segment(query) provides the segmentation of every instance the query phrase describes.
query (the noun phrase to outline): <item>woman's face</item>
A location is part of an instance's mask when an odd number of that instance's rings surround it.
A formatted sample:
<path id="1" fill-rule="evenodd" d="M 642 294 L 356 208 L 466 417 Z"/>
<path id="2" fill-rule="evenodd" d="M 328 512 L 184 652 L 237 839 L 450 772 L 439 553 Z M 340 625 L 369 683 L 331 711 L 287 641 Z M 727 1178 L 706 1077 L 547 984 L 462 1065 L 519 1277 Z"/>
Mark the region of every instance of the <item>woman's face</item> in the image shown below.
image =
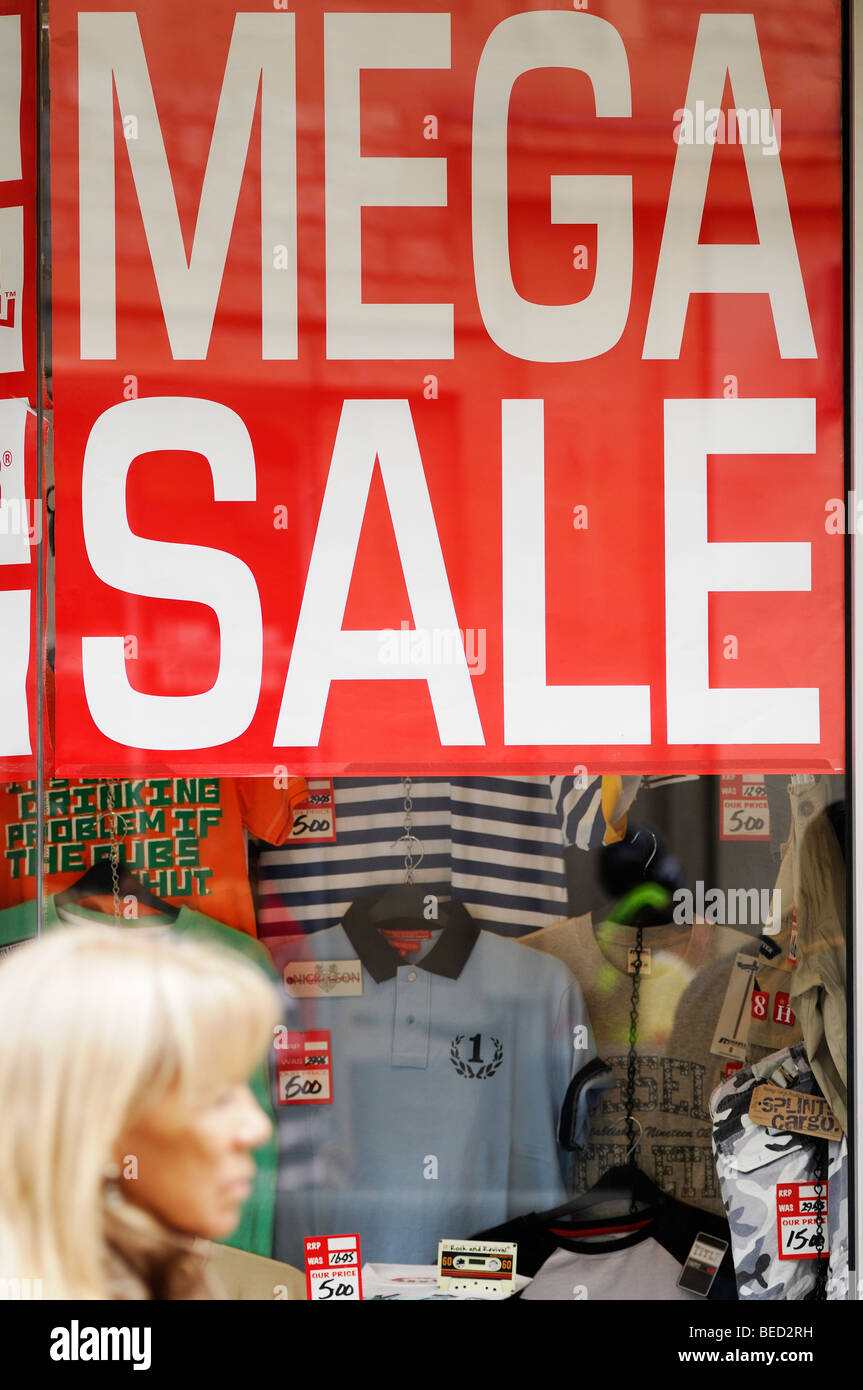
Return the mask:
<path id="1" fill-rule="evenodd" d="M 158 1217 L 166 1226 L 178 1231 L 217 1240 L 230 1235 L 238 1223 L 241 1207 L 251 1190 L 256 1170 L 252 1152 L 267 1139 L 272 1125 L 246 1084 L 233 1084 L 214 1101 L 198 1105 L 173 1088 L 157 1106 L 122 1134 L 114 1156 L 121 1170 L 120 1187 L 127 1199 Z"/>

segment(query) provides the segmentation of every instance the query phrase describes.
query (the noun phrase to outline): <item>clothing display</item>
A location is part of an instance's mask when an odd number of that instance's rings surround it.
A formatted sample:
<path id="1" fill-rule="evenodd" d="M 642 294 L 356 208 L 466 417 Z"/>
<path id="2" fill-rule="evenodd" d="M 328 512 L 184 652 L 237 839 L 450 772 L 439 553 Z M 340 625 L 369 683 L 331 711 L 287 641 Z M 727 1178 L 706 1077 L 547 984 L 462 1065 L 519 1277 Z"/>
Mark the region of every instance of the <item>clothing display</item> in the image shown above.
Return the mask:
<path id="1" fill-rule="evenodd" d="M 748 1115 L 754 1087 L 763 1081 L 809 1095 L 820 1094 L 803 1045 L 798 1043 L 737 1072 L 713 1092 L 710 1103 L 716 1164 L 730 1228 L 738 1291 L 741 1299 L 788 1300 L 811 1299 L 817 1291 L 818 1260 L 814 1258 L 817 1211 L 822 1210 L 825 1265 L 824 1296 L 830 1300 L 848 1297 L 848 1152 L 846 1139 L 834 1141 L 760 1125 Z"/>
<path id="2" fill-rule="evenodd" d="M 430 923 L 426 938 L 401 955 L 371 918 L 369 903 L 361 898 L 348 910 L 340 926 L 293 939 L 272 954 L 287 995 L 284 1019 L 288 1066 L 280 1065 L 278 1044 L 273 1050 L 273 1083 L 279 1134 L 279 1166 L 274 1255 L 293 1264 L 301 1260 L 303 1235 L 356 1230 L 369 1262 L 428 1263 L 436 1258 L 439 1238 L 503 1220 L 520 1211 L 561 1201 L 568 1189 L 569 1156 L 558 1141 L 561 1113 L 572 1082 L 578 1094 L 567 1143 L 585 1144 L 590 1103 L 611 1080 L 604 1068 L 594 1066 L 597 1054 L 579 985 L 564 965 L 479 928 L 462 903 L 453 903 L 447 925 Z M 301 1077 L 314 1075 L 301 1060 L 312 1052 L 325 1060 L 311 1103 L 305 1103 Z"/>
<path id="3" fill-rule="evenodd" d="M 265 1143 L 254 1152 L 257 1174 L 252 1192 L 244 1204 L 238 1226 L 226 1243 L 266 1257 L 272 1254 L 276 1151 L 276 1140 L 274 1131 Z M 251 961 L 273 979 L 273 967 L 265 948 L 250 937 L 183 906 L 173 920 L 154 914 L 133 923 L 122 920 L 116 929 L 120 931 L 163 926 L 176 935 L 219 945 Z M 0 912 L 0 959 L 25 941 L 34 937 L 37 931 L 36 904 L 30 901 Z M 114 924 L 112 917 L 76 904 L 73 908 L 57 905 L 56 897 L 49 897 L 44 904 L 43 932 L 80 923 Z M 256 1099 L 272 1120 L 273 1116 L 266 1066 L 263 1061 L 248 1081 Z"/>
<path id="4" fill-rule="evenodd" d="M 638 1162 L 661 1188 L 683 1201 L 721 1215 L 723 1209 L 712 1156 L 708 1102 L 711 1091 L 724 1075 L 728 1060 L 711 1052 L 715 1029 L 736 951 L 756 949 L 752 938 L 733 929 L 697 923 L 687 928 L 672 923 L 644 929 L 644 945 L 649 952 L 639 983 L 638 1038 L 638 1073 L 634 1112 L 642 1127 Z M 522 938 L 521 944 L 559 959 L 576 975 L 583 991 L 599 1054 L 612 1069 L 618 1086 L 603 1096 L 600 1108 L 592 1120 L 589 1146 L 575 1157 L 574 1191 L 587 1190 L 607 1167 L 622 1160 L 627 1143 L 620 1124 L 624 1108 L 623 1088 L 626 1075 L 632 984 L 629 967 L 638 929 L 609 921 L 595 926 L 587 915 Z M 687 988 L 710 972 L 711 987 L 695 1008 L 688 1007 Z"/>
<path id="5" fill-rule="evenodd" d="M 192 908 L 252 936 L 256 935 L 255 913 L 249 881 L 244 831 L 278 844 L 292 832 L 293 810 L 307 793 L 304 779 L 295 777 L 242 779 L 192 776 L 179 778 L 161 777 L 111 781 L 101 778 L 49 779 L 45 791 L 44 846 L 44 892 L 50 896 L 70 886 L 93 864 L 110 856 L 112 820 L 109 802 L 113 793 L 121 858 L 160 899 Z M 31 900 L 37 893 L 36 821 L 38 808 L 34 782 L 9 782 L 0 786 L 0 909 Z"/>
<path id="6" fill-rule="evenodd" d="M 641 798 L 715 801 L 708 778 L 605 776 L 400 778 L 50 780 L 45 797 L 46 886 L 43 932 L 108 921 L 121 933 L 152 927 L 225 946 L 258 964 L 277 989 L 282 1016 L 250 1086 L 274 1128 L 255 1156 L 258 1174 L 236 1230 L 211 1256 L 217 1283 L 193 1280 L 184 1296 L 306 1300 L 306 1240 L 358 1240 L 365 1301 L 488 1301 L 484 1288 L 440 1289 L 436 1262 L 441 1241 L 488 1240 L 516 1245 L 516 1288 L 504 1301 L 669 1302 L 843 1298 L 849 1293 L 847 1139 L 815 1140 L 755 1124 L 748 1114 L 751 1092 L 762 1080 L 829 1100 L 843 1129 L 846 1123 L 844 865 L 837 828 L 838 780 L 792 778 L 789 835 L 776 882 L 781 921 L 760 920 L 766 888 L 750 921 L 726 900 L 710 921 L 674 842 L 634 818 Z M 21 783 L 0 792 L 7 813 L 3 889 L 17 899 L 0 912 L 0 965 L 37 932 L 33 879 L 37 798 Z M 612 904 L 606 915 L 572 914 L 566 855 L 579 854 Z M 158 1295 L 160 1272 L 115 1267 L 111 1284 L 117 1298 Z M 798 1208 L 824 1179 L 824 1262 L 811 1258 L 812 1213 Z M 141 915 L 122 915 L 130 892 Z M 792 1044 L 763 1056 L 777 1036 Z M 187 879 L 186 855 L 201 860 Z M 245 834 L 257 837 L 247 862 Z"/>
<path id="7" fill-rule="evenodd" d="M 728 1226 L 721 1218 L 668 1198 L 654 1212 L 638 1213 L 622 1220 L 600 1222 L 570 1231 L 551 1227 L 535 1211 L 477 1235 L 477 1239 L 517 1242 L 517 1273 L 530 1276 L 529 1285 L 514 1296 L 528 1301 L 585 1299 L 591 1302 L 611 1300 L 665 1301 L 701 1300 L 703 1295 L 677 1285 L 685 1264 L 699 1233 L 728 1244 Z M 716 1265 L 716 1272 L 706 1297 L 713 1300 L 736 1299 L 731 1251 L 727 1248 Z M 636 1229 L 616 1235 L 614 1226 L 634 1225 Z"/>
<path id="8" fill-rule="evenodd" d="M 410 793 L 415 882 L 439 894 L 463 902 L 483 928 L 516 937 L 568 915 L 560 788 L 556 798 L 548 778 L 411 778 Z M 399 877 L 405 850 L 403 835 L 405 788 L 403 780 L 336 778 L 333 786 L 334 820 L 329 839 L 293 839 L 278 849 L 262 848 L 258 865 L 259 932 L 262 936 L 324 930 L 337 924 L 356 897 L 381 890 Z"/>

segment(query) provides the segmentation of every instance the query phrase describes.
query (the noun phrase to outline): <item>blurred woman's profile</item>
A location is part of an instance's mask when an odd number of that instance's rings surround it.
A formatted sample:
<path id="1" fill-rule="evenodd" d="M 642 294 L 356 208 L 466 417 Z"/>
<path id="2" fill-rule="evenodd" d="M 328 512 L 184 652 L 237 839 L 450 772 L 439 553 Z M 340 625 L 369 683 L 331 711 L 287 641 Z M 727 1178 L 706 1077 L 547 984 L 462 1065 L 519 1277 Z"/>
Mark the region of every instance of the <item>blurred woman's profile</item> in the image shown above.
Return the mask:
<path id="1" fill-rule="evenodd" d="M 253 1151 L 268 1138 L 272 1126 L 246 1083 L 272 1041 L 279 1006 L 273 986 L 257 967 L 214 946 L 180 938 L 163 928 L 82 925 L 59 930 L 17 947 L 0 963 L 0 1289 L 37 1279 L 43 1298 L 199 1299 L 225 1297 L 206 1265 L 207 1241 L 225 1239 L 234 1230 L 256 1174 Z"/>

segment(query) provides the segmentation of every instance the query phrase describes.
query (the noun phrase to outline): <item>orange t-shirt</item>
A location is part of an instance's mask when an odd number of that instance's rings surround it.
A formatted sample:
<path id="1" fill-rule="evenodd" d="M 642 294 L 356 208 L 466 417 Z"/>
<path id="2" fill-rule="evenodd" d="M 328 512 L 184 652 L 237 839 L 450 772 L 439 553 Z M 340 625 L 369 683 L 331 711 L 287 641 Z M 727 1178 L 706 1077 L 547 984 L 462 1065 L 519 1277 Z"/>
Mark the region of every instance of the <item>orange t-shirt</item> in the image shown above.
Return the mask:
<path id="1" fill-rule="evenodd" d="M 307 795 L 304 778 L 267 778 L 241 779 L 193 776 L 132 779 L 56 778 L 47 781 L 45 795 L 44 892 L 51 895 L 73 885 L 93 863 L 110 857 L 111 823 L 107 795 L 113 786 L 121 860 L 156 896 L 178 906 L 189 907 L 252 936 L 257 935 L 243 829 L 271 844 L 281 844 L 291 833 L 294 807 Z M 0 783 L 0 908 L 12 907 L 35 897 L 38 891 L 36 854 L 37 800 L 34 781 Z"/>

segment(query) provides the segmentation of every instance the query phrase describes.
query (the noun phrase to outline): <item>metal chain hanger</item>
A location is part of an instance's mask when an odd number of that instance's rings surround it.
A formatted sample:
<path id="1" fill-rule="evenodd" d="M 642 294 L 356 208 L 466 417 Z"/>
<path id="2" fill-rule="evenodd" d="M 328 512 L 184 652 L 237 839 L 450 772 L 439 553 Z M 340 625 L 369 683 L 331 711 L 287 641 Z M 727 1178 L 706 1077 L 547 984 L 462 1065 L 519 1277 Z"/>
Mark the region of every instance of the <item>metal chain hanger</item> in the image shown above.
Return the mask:
<path id="1" fill-rule="evenodd" d="M 403 834 L 393 843 L 405 845 L 404 866 L 406 883 L 413 884 L 414 880 L 414 872 L 421 862 L 424 856 L 424 849 L 421 841 L 413 834 L 413 803 L 411 794 L 412 786 L 412 778 L 403 776 L 404 809 Z M 419 846 L 419 857 L 414 859 L 413 846 Z"/>
<path id="2" fill-rule="evenodd" d="M 634 1117 L 635 1088 L 637 1080 L 638 1056 L 636 1051 L 638 1032 L 638 1017 L 643 945 L 643 926 L 638 926 L 634 951 L 635 955 L 630 1005 L 629 1046 L 625 1092 L 625 1119 L 627 1136 L 628 1158 L 633 1157 L 641 1138 L 636 1139 L 635 1130 L 637 1121 Z M 630 1206 L 630 1213 L 635 1213 L 637 1209 L 634 1193 Z"/>
<path id="3" fill-rule="evenodd" d="M 813 1182 L 816 1209 L 814 1246 L 817 1260 L 814 1286 L 808 1297 L 809 1301 L 827 1301 L 826 1285 L 829 1271 L 829 1253 L 825 1253 L 824 1214 L 827 1203 L 825 1190 L 827 1186 L 828 1152 L 828 1140 L 818 1138 L 815 1145 L 815 1170 Z"/>
<path id="4" fill-rule="evenodd" d="M 119 872 L 119 842 L 117 832 L 117 814 L 115 809 L 114 786 L 110 780 L 106 779 L 106 799 L 109 816 L 110 858 L 113 894 L 113 909 L 115 921 L 119 922 L 122 917 L 120 899 Z"/>

